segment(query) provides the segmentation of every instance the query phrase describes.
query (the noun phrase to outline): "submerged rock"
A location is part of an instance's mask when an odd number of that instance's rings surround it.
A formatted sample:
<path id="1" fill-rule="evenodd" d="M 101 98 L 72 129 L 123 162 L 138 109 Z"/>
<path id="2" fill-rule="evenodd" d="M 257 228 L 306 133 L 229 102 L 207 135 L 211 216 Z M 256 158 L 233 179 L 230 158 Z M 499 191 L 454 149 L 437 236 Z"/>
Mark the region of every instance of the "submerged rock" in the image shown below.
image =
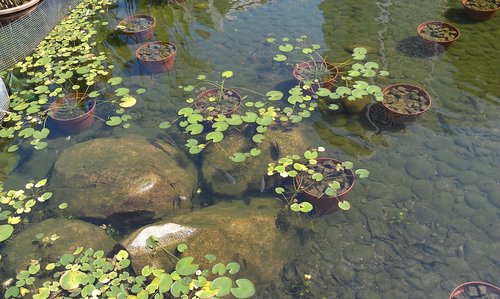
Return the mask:
<path id="1" fill-rule="evenodd" d="M 31 260 L 43 260 L 44 262 L 55 261 L 62 255 L 66 253 L 73 253 L 78 247 L 91 248 L 98 250 L 102 250 L 106 253 L 112 250 L 115 244 L 114 239 L 108 235 L 104 229 L 86 222 L 78 220 L 71 220 L 61 218 L 57 219 L 49 219 L 33 225 L 16 235 L 6 245 L 2 253 L 3 268 L 12 274 L 24 269 L 29 266 Z M 50 238 L 53 234 L 59 238 L 53 241 L 48 240 L 44 242 L 42 239 L 46 237 Z"/>
<path id="2" fill-rule="evenodd" d="M 174 253 L 178 243 L 184 243 L 189 246 L 185 256 L 193 256 L 196 263 L 206 263 L 205 255 L 209 253 L 217 256 L 217 262 L 227 263 L 235 261 L 241 264 L 242 274 L 256 280 L 269 281 L 277 277 L 283 264 L 286 247 L 285 236 L 276 228 L 275 221 L 276 213 L 279 207 L 279 201 L 272 199 L 252 199 L 248 205 L 242 201 L 224 202 L 186 214 L 177 216 L 167 221 L 144 227 L 133 233 L 121 243 L 129 251 L 133 265 L 136 271 L 140 271 L 145 265 L 153 265 L 167 268 L 174 267 L 165 252 L 151 250 L 146 245 L 146 240 L 151 234 L 158 238 L 163 247 Z"/>
<path id="3" fill-rule="evenodd" d="M 56 163 L 51 181 L 51 188 L 54 192 L 53 204 L 68 203 L 67 211 L 75 217 L 93 218 L 112 222 L 117 226 L 124 226 L 128 223 L 135 223 L 173 214 L 181 210 L 185 210 L 191 208 L 190 196 L 197 183 L 197 177 L 195 168 L 183 152 L 166 143 L 150 142 L 141 138 L 104 138 L 93 140 L 72 146 L 63 152 Z"/>

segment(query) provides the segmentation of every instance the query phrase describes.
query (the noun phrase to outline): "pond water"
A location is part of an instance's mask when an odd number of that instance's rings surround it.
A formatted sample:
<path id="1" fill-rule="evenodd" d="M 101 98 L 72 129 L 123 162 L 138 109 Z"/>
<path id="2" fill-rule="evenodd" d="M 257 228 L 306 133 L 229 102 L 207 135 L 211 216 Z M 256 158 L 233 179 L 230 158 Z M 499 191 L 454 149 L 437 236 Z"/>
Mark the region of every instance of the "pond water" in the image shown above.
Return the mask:
<path id="1" fill-rule="evenodd" d="M 28 179 L 49 177 L 56 161 L 66 148 L 85 141 L 108 137 L 142 136 L 152 140 L 162 131 L 157 127 L 161 122 L 174 119 L 178 109 L 183 106 L 187 93 L 177 87 L 195 83 L 198 74 L 217 79 L 225 69 L 235 72 L 230 84 L 260 91 L 276 89 L 285 91 L 293 85 L 290 68 L 272 61 L 277 46 L 265 42 L 268 37 L 280 38 L 307 35 L 309 42 L 321 44 L 325 55 L 335 61 L 344 61 L 350 54 L 345 50 L 358 45 L 367 47 L 390 74 L 383 84 L 408 83 L 422 86 L 433 98 L 432 108 L 416 121 L 402 126 L 374 122 L 366 111 L 357 114 L 316 112 L 302 124 L 311 146 L 324 146 L 329 156 L 354 162 L 357 167 L 370 169 L 370 178 L 358 181 L 349 196 L 351 209 L 313 218 L 311 228 L 289 238 L 283 265 L 271 270 L 277 274 L 271 284 L 257 285 L 257 298 L 297 298 L 301 290 L 309 291 L 303 296 L 310 298 L 446 298 L 457 285 L 467 281 L 484 281 L 500 285 L 500 119 L 500 72 L 497 66 L 500 61 L 500 16 L 484 22 L 469 21 L 464 17 L 460 1 L 426 0 L 419 1 L 365 0 L 310 0 L 240 1 L 232 0 L 184 1 L 178 5 L 170 5 L 163 1 L 122 1 L 103 16 L 112 28 L 122 19 L 132 14 L 143 13 L 154 15 L 157 23 L 156 40 L 172 40 L 178 47 L 174 70 L 161 74 L 149 75 L 134 58 L 136 43 L 116 34 L 111 29 L 98 32 L 98 51 L 105 51 L 115 66 L 114 74 L 123 76 L 126 87 L 144 87 L 147 91 L 143 99 L 131 111 L 133 119 L 131 128 L 108 128 L 99 120 L 87 131 L 70 136 L 61 132 L 49 138 L 49 147 L 42 151 L 23 150 L 18 153 L 16 170 L 4 175 L 6 186 L 19 189 Z M 416 25 L 429 20 L 448 20 L 461 29 L 460 38 L 446 50 L 438 48 L 424 49 L 416 35 Z M 273 192 L 250 191 L 242 195 L 221 197 L 211 193 L 200 179 L 197 186 L 203 191 L 194 202 L 196 209 L 222 201 L 239 200 L 249 197 L 274 197 Z M 195 160 L 199 169 L 208 164 L 219 165 L 219 160 Z M 49 189 L 55 193 L 65 188 L 50 181 Z M 2 153 L 1 159 L 8 161 L 13 154 Z M 171 136 L 183 146 L 175 130 Z M 119 233 L 124 236 L 132 228 L 128 227 Z M 106 119 L 106 111 L 99 111 L 98 115 Z M 123 156 L 119 163 L 126 163 L 129 157 Z M 311 274 L 311 280 L 305 280 L 303 274 Z M 148 190 L 148 183 L 140 186 Z"/>

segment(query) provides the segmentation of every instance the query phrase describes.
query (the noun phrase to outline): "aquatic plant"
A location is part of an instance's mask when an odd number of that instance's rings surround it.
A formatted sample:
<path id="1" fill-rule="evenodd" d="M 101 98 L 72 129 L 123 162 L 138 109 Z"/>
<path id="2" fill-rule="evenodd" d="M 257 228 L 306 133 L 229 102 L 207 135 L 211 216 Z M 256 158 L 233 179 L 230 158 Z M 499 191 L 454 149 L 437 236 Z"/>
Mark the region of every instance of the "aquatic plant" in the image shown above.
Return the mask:
<path id="1" fill-rule="evenodd" d="M 19 142 L 9 147 L 8 151 L 12 152 L 17 150 L 21 142 L 28 141 L 38 150 L 45 148 L 47 144 L 45 140 L 51 131 L 45 126 L 48 110 L 44 107 L 49 101 L 60 98 L 69 93 L 78 92 L 85 94 L 89 98 L 99 98 L 98 104 L 108 103 L 118 106 L 115 111 L 116 115 L 110 116 L 105 122 L 110 126 L 116 126 L 122 124 L 125 129 L 130 126 L 131 115 L 125 113 L 125 109 L 134 106 L 137 101 L 132 91 L 125 87 L 117 87 L 124 80 L 120 77 L 110 77 L 114 66 L 107 63 L 105 52 L 93 53 L 92 48 L 98 43 L 92 40 L 94 36 L 107 22 L 98 21 L 96 16 L 105 11 L 105 7 L 111 4 L 112 0 L 84 0 L 64 18 L 38 46 L 32 54 L 16 64 L 12 69 L 2 72 L 0 76 L 9 78 L 8 83 L 13 91 L 11 98 L 11 108 L 0 127 L 0 138 L 12 139 L 17 138 Z M 146 91 L 140 87 L 134 94 L 141 94 Z M 28 78 L 21 80 L 16 78 L 21 76 Z"/>
<path id="2" fill-rule="evenodd" d="M 303 35 L 294 39 L 286 37 L 281 39 L 278 48 L 280 52 L 273 57 L 273 61 L 288 63 L 295 67 L 294 74 L 300 82 L 293 90 L 300 88 L 307 92 L 309 96 L 316 99 L 320 97 L 330 99 L 329 109 L 336 110 L 340 108 L 335 100 L 344 99 L 351 101 L 355 101 L 361 99 L 366 96 L 371 96 L 377 101 L 383 101 L 382 88 L 373 82 L 375 77 L 380 76 L 389 76 L 388 72 L 384 70 L 380 70 L 379 64 L 373 61 L 365 61 L 368 52 L 366 48 L 360 47 L 354 48 L 350 59 L 339 63 L 329 62 L 327 57 L 322 56 L 318 51 L 323 47 L 318 44 L 306 44 L 307 36 Z M 293 105 L 307 102 L 303 96 L 297 96 L 298 92 L 294 91 L 289 98 L 288 102 Z M 277 38 L 269 37 L 266 41 L 272 44 L 278 44 Z M 290 57 L 299 59 L 296 63 L 289 63 Z M 336 74 L 340 75 L 339 81 Z"/>
<path id="3" fill-rule="evenodd" d="M 325 158 L 318 158 L 319 153 L 326 150 L 321 147 L 306 150 L 302 156 L 295 154 L 282 157 L 276 162 L 272 162 L 268 164 L 267 173 L 270 176 L 277 174 L 283 178 L 293 178 L 292 183 L 292 187 L 287 192 L 283 186 L 275 188 L 275 192 L 283 197 L 292 211 L 309 213 L 314 207 L 309 201 L 301 201 L 296 197 L 301 193 L 308 193 L 320 200 L 325 197 L 337 199 L 339 208 L 343 210 L 350 210 L 350 204 L 347 200 L 337 198 L 344 192 L 350 189 L 353 181 L 353 175 L 355 174 L 360 178 L 365 178 L 369 176 L 369 171 L 365 169 L 358 169 L 353 172 L 353 163 L 349 161 L 339 162 L 335 160 L 319 160 Z"/>
<path id="4" fill-rule="evenodd" d="M 52 197 L 52 193 L 45 190 L 45 186 L 47 182 L 46 178 L 36 182 L 32 181 L 25 185 L 25 189 L 15 190 L 3 190 L 3 184 L 0 183 L 0 244 L 10 238 L 14 232 L 15 226 L 23 223 L 24 217 L 31 212 L 34 207 L 39 203 L 43 203 Z"/>
<path id="5" fill-rule="evenodd" d="M 283 93 L 276 91 L 270 91 L 264 94 L 243 87 L 226 87 L 226 80 L 234 76 L 232 71 L 221 72 L 222 82 L 207 80 L 205 75 L 200 75 L 196 78 L 201 82 L 195 85 L 179 86 L 185 91 L 189 92 L 193 91 L 202 92 L 195 98 L 190 97 L 185 101 L 188 105 L 178 110 L 178 119 L 163 122 L 158 126 L 163 129 L 169 129 L 174 122 L 178 124 L 190 138 L 185 142 L 190 154 L 198 154 L 211 143 L 217 144 L 222 141 L 232 128 L 240 132 L 252 132 L 251 140 L 256 144 L 252 149 L 244 153 L 232 153 L 230 159 L 235 162 L 243 162 L 247 157 L 258 156 L 261 152 L 259 146 L 265 138 L 265 133 L 278 116 L 279 109 L 269 105 L 264 101 L 246 101 L 246 96 L 242 96 L 235 90 L 241 90 L 250 92 L 269 101 L 278 101 L 283 97 Z M 242 111 L 241 106 L 250 111 Z M 251 130 L 244 130 L 250 126 Z"/>
<path id="6" fill-rule="evenodd" d="M 20 271 L 5 292 L 5 298 L 21 298 L 31 293 L 34 299 L 57 298 L 61 297 L 98 298 L 135 298 L 140 299 L 172 297 L 177 298 L 219 298 L 231 295 L 237 298 L 248 298 L 254 295 L 255 291 L 253 283 L 247 279 L 237 279 L 234 283 L 230 276 L 239 272 L 240 267 L 238 263 L 232 262 L 227 264 L 217 263 L 210 269 L 205 269 L 194 263 L 194 258 L 190 256 L 180 258 L 165 250 L 168 255 L 176 260 L 174 271 L 169 272 L 164 269 L 146 265 L 137 276 L 131 268 L 131 262 L 127 251 L 121 250 L 111 258 L 106 258 L 103 250 L 86 249 L 79 247 L 71 254 L 63 254 L 58 261 L 42 265 L 40 261 L 34 259 L 28 269 Z M 154 237 L 150 237 L 146 244 L 152 249 L 158 246 L 162 246 Z M 35 289 L 35 281 L 42 276 L 44 281 L 41 287 Z M 176 249 L 180 254 L 188 248 L 185 244 L 179 244 Z M 214 263 L 216 259 L 213 255 L 207 254 L 206 258 L 209 263 Z M 49 273 L 51 278 L 47 279 Z"/>

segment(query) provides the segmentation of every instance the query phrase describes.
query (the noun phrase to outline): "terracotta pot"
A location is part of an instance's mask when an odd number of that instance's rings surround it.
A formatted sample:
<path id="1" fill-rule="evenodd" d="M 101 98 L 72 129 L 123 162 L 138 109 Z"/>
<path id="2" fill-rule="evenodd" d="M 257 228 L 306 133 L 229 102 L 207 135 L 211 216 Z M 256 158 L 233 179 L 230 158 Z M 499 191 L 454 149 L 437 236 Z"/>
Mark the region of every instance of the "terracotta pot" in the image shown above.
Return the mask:
<path id="1" fill-rule="evenodd" d="M 417 32 L 419 36 L 427 42 L 430 43 L 435 43 L 439 44 L 445 48 L 451 45 L 454 41 L 458 39 L 460 35 L 460 32 L 458 28 L 451 24 L 445 22 L 437 21 L 431 21 L 420 24 L 417 28 Z M 453 40 L 443 41 L 436 41 L 422 34 L 422 30 L 428 26 L 429 25 L 439 25 L 442 27 L 446 27 L 453 30 L 457 31 L 457 35 Z"/>
<path id="2" fill-rule="evenodd" d="M 134 20 L 135 19 L 142 18 L 146 18 L 152 20 L 153 22 L 151 26 L 145 29 L 138 31 L 134 31 L 123 29 L 121 29 L 122 32 L 133 39 L 137 42 L 144 42 L 153 38 L 154 36 L 155 31 L 156 27 L 156 21 L 154 17 L 147 15 L 143 14 L 139 14 L 137 15 L 133 15 L 126 18 L 122 20 L 119 24 L 122 25 L 126 23 L 128 23 Z"/>
<path id="3" fill-rule="evenodd" d="M 151 73 L 161 73 L 173 69 L 175 61 L 176 49 L 175 44 L 165 41 L 155 41 L 149 42 L 144 44 L 137 49 L 136 53 L 136 57 L 147 71 Z M 145 60 L 141 59 L 139 53 L 149 46 L 153 46 L 155 45 L 170 45 L 174 47 L 174 51 L 169 54 L 169 55 L 158 60 Z"/>
<path id="4" fill-rule="evenodd" d="M 428 110 L 432 104 L 432 100 L 430 95 L 423 89 L 415 85 L 407 84 L 401 83 L 403 84 L 395 84 L 387 86 L 383 91 L 384 96 L 390 92 L 393 88 L 402 87 L 409 89 L 418 91 L 418 93 L 426 98 L 428 102 L 427 108 L 423 110 L 416 113 L 410 114 L 403 114 L 393 110 L 390 106 L 386 104 L 384 100 L 382 102 L 382 106 L 387 110 L 387 115 L 391 117 L 395 120 L 399 122 L 406 122 L 415 120 L 419 116 Z"/>
<path id="5" fill-rule="evenodd" d="M 466 6 L 466 3 L 470 1 L 468 0 L 462 0 L 462 2 L 465 12 L 466 16 L 474 20 L 478 20 L 482 21 L 490 19 L 494 16 L 495 12 L 500 9 L 500 7 L 495 8 L 497 9 L 487 10 L 479 10 Z"/>
<path id="6" fill-rule="evenodd" d="M 344 171 L 349 179 L 350 177 L 350 185 L 348 189 L 342 191 L 333 197 L 323 196 L 319 197 L 314 194 L 309 192 L 305 190 L 301 190 L 301 192 L 304 196 L 308 202 L 312 204 L 316 212 L 321 215 L 330 213 L 335 211 L 339 209 L 338 203 L 344 200 L 352 189 L 354 185 L 354 172 L 350 169 L 345 169 Z M 331 158 L 317 158 L 318 164 L 320 164 L 326 161 L 332 161 L 336 164 L 341 164 L 342 162 L 338 160 Z M 295 176 L 295 184 L 300 185 L 301 180 L 301 176 Z"/>
<path id="7" fill-rule="evenodd" d="M 449 299 L 460 298 L 459 296 L 466 290 L 466 288 L 473 286 L 480 286 L 485 288 L 489 292 L 500 296 L 500 288 L 494 285 L 485 282 L 477 281 L 473 281 L 471 282 L 467 282 L 460 285 L 452 291 L 449 297 Z"/>
<path id="8" fill-rule="evenodd" d="M 19 12 L 27 9 L 37 4 L 40 0 L 31 0 L 29 1 L 24 3 L 24 4 L 10 8 L 2 10 L 0 10 L 0 15 L 7 15 Z"/>
<path id="9" fill-rule="evenodd" d="M 334 86 L 334 84 L 338 75 L 338 69 L 332 64 L 320 60 L 318 61 L 308 61 L 297 64 L 293 70 L 292 73 L 295 79 L 299 81 L 302 85 L 304 80 L 302 79 L 298 73 L 297 73 L 299 69 L 304 68 L 311 65 L 318 64 L 325 64 L 327 65 L 329 69 L 333 69 L 335 73 L 334 73 L 333 77 L 328 80 L 316 83 L 311 86 L 313 91 L 315 91 L 322 87 L 331 90 Z"/>
<path id="10" fill-rule="evenodd" d="M 96 106 L 96 101 L 94 99 L 88 102 L 91 106 L 86 113 L 80 116 L 74 118 L 68 119 L 64 119 L 55 117 L 54 114 L 62 105 L 62 103 L 70 99 L 78 99 L 78 102 L 85 101 L 85 94 L 81 93 L 72 93 L 74 94 L 69 94 L 62 98 L 58 99 L 52 103 L 49 107 L 49 115 L 57 124 L 63 131 L 70 133 L 77 133 L 83 131 L 91 126 L 94 122 L 95 118 L 94 118 Z"/>
<path id="11" fill-rule="evenodd" d="M 198 95 L 194 103 L 196 108 L 201 111 L 200 103 L 205 100 L 202 99 L 206 98 L 216 96 L 219 90 L 220 89 L 214 88 L 213 89 L 209 89 L 204 91 Z M 239 103 L 233 107 L 230 111 L 223 113 L 225 116 L 229 116 L 235 113 L 240 107 L 243 101 L 241 96 L 239 93 L 232 89 L 224 89 L 225 92 L 229 91 L 233 92 L 235 97 L 239 98 Z M 204 116 L 214 116 L 214 117 L 218 115 L 218 113 L 211 113 L 209 112 L 208 114 L 204 114 Z"/>

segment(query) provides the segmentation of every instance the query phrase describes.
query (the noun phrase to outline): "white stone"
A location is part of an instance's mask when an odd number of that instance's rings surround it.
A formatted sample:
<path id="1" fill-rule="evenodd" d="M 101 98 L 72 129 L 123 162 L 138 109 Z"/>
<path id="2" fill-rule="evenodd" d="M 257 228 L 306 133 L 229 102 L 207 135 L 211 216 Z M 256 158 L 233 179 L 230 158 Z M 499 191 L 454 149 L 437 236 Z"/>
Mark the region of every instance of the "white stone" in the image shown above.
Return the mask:
<path id="1" fill-rule="evenodd" d="M 144 228 L 130 244 L 128 249 L 138 249 L 147 247 L 146 241 L 150 236 L 154 236 L 163 242 L 170 244 L 172 239 L 180 240 L 179 239 L 184 240 L 197 230 L 191 227 L 183 226 L 178 224 L 172 223 L 167 223 L 162 225 L 151 226 Z"/>

